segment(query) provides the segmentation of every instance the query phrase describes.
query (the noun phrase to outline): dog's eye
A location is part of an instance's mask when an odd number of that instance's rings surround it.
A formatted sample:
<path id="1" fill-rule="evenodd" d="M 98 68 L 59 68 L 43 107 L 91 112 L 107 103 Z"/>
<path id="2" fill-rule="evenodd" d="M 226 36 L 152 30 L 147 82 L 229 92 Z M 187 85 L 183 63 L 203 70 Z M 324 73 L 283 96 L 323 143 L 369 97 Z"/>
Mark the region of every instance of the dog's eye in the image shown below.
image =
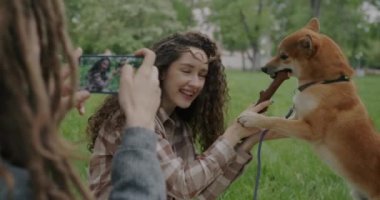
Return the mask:
<path id="1" fill-rule="evenodd" d="M 285 54 L 281 54 L 280 57 L 280 59 L 284 60 L 288 59 L 288 55 Z"/>

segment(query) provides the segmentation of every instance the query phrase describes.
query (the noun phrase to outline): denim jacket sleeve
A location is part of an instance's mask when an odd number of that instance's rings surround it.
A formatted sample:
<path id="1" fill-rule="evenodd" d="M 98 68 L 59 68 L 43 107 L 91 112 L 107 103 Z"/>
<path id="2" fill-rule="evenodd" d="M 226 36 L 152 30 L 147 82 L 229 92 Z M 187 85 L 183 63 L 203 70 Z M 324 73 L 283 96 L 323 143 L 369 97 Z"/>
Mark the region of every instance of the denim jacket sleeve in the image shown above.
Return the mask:
<path id="1" fill-rule="evenodd" d="M 156 149 L 157 141 L 156 134 L 152 131 L 144 128 L 136 127 L 125 129 L 122 139 L 122 143 L 118 148 L 112 163 L 112 171 L 111 179 L 113 188 L 110 195 L 110 200 L 125 199 L 166 200 L 166 191 L 164 179 L 157 156 Z"/>
<path id="2" fill-rule="evenodd" d="M 11 191 L 4 179 L 0 177 L 0 199 L 9 199 L 7 198 L 9 194 L 10 192 L 11 199 L 20 200 L 26 200 L 31 198 L 32 194 L 32 192 L 30 186 L 30 176 L 28 172 L 24 169 L 10 164 L 4 160 L 0 158 L 0 164 L 8 170 L 13 177 L 14 181 L 14 186 L 12 190 Z"/>

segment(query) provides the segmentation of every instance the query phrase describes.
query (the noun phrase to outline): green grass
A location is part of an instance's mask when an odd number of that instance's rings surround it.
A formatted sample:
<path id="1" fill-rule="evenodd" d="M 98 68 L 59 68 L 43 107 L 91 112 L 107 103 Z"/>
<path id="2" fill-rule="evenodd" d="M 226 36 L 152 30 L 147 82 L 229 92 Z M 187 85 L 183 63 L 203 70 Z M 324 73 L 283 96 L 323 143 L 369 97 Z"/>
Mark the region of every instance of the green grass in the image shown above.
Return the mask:
<path id="1" fill-rule="evenodd" d="M 333 200 L 350 199 L 349 191 L 341 178 L 337 176 L 323 163 L 319 160 L 306 143 L 298 140 L 290 139 L 282 139 L 284 140 L 269 141 L 264 143 L 262 147 L 262 171 L 259 189 L 259 199 L 262 200 Z M 259 96 L 259 91 L 265 89 L 272 80 L 262 73 L 256 73 L 236 71 L 227 71 L 227 75 L 230 92 L 230 98 L 228 121 L 235 119 L 250 103 L 255 103 Z M 86 105 L 86 116 L 80 117 L 77 113 L 73 111 L 69 113 L 61 126 L 61 130 L 65 137 L 76 144 L 76 149 L 77 155 L 81 155 L 85 158 L 74 163 L 84 181 L 87 179 L 87 166 L 89 155 L 87 148 L 85 133 L 85 129 L 88 117 L 94 112 L 96 108 L 104 100 L 104 95 L 93 95 Z M 378 103 L 380 78 L 375 76 L 369 76 L 353 79 L 357 84 L 358 91 L 370 114 L 377 129 L 380 130 L 380 107 Z M 227 191 L 221 195 L 220 200 L 252 199 L 256 172 L 257 162 L 256 157 L 257 145 L 252 152 L 254 156 L 252 162 L 247 166 L 243 175 L 231 185 Z M 292 104 L 292 98 L 296 85 L 295 79 L 290 79 L 282 85 L 273 98 L 274 103 L 267 112 L 268 115 L 284 116 Z"/>

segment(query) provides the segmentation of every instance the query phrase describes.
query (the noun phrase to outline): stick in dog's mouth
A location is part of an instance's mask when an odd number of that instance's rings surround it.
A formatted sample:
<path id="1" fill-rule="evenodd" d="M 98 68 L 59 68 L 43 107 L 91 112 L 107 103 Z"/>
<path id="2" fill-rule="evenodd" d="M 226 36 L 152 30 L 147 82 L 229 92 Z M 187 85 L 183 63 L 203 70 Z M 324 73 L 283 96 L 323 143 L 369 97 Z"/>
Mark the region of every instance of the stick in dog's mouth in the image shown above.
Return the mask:
<path id="1" fill-rule="evenodd" d="M 282 83 L 289 78 L 289 74 L 290 70 L 286 69 L 285 70 L 281 70 L 275 73 L 275 76 L 273 76 L 273 80 L 272 82 L 265 91 L 262 91 L 261 90 L 259 99 L 256 105 L 262 102 L 270 99 L 274 94 Z M 265 112 L 267 108 L 262 109 L 264 110 L 259 111 L 259 113 Z"/>
<path id="2" fill-rule="evenodd" d="M 288 77 L 285 79 L 289 78 L 290 75 L 289 75 L 292 71 L 289 69 L 285 69 L 278 71 L 271 75 L 269 76 L 273 79 L 276 79 L 278 75 L 279 76 L 284 76 Z"/>
<path id="3" fill-rule="evenodd" d="M 281 72 L 282 74 L 282 72 L 286 72 L 288 74 L 288 78 L 292 72 L 292 70 L 288 68 L 283 69 L 276 71 L 267 67 L 263 67 L 262 66 L 261 71 L 267 74 L 273 79 L 275 79 L 277 75 Z"/>

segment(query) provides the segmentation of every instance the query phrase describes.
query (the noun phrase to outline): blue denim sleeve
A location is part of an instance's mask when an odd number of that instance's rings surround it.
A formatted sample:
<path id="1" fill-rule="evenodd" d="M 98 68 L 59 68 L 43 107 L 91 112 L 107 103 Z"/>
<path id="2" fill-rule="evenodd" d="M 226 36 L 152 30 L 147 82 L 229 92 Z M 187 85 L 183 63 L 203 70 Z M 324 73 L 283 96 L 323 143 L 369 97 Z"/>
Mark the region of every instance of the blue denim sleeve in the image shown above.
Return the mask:
<path id="1" fill-rule="evenodd" d="M 156 150 L 157 136 L 152 130 L 138 127 L 133 127 L 125 130 L 122 137 L 122 144 L 119 146 L 113 159 L 112 166 L 111 179 L 113 188 L 110 197 L 111 200 L 126 199 L 162 200 L 166 200 L 166 193 L 165 182 L 157 156 Z"/>
<path id="2" fill-rule="evenodd" d="M 14 182 L 14 186 L 12 190 L 9 190 L 8 186 L 5 181 L 1 176 L 0 179 L 0 199 L 8 199 L 8 192 L 12 192 L 9 194 L 11 195 L 11 199 L 18 200 L 24 200 L 31 199 L 32 193 L 33 195 L 30 184 L 30 176 L 28 172 L 23 168 L 17 167 L 8 163 L 0 158 L 0 163 L 5 166 L 2 166 L 7 168 L 13 177 Z"/>

